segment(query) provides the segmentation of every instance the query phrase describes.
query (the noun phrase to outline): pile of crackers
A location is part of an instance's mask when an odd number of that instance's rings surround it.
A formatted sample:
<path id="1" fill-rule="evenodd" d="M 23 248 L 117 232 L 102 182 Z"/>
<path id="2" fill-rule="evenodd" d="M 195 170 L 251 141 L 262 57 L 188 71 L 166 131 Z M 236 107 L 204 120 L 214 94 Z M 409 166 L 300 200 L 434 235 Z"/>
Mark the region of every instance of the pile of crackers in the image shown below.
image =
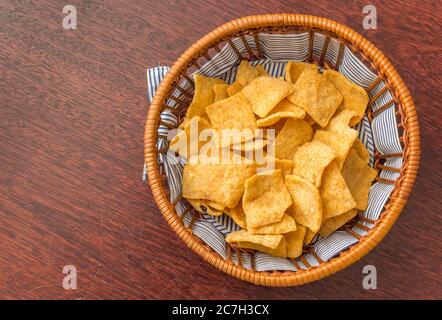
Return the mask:
<path id="1" fill-rule="evenodd" d="M 195 74 L 195 94 L 178 133 L 170 142 L 169 150 L 187 159 L 184 169 L 182 183 L 182 195 L 198 211 L 214 216 L 228 214 L 242 230 L 227 234 L 226 241 L 239 247 L 261 251 L 277 257 L 296 258 L 302 254 L 303 247 L 311 242 L 315 235 L 328 236 L 356 216 L 358 212 L 367 208 L 370 187 L 378 172 L 369 166 L 369 154 L 353 127 L 362 120 L 368 101 L 367 92 L 334 70 L 325 70 L 321 73 L 315 64 L 291 61 L 286 64 L 285 78 L 270 77 L 261 65 L 253 67 L 246 61 L 241 61 L 234 83 L 229 85 L 222 80 Z M 225 137 L 220 133 L 225 129 L 246 130 L 272 133 L 254 134 L 252 138 Z M 258 161 L 244 155 L 251 152 L 260 152 L 264 160 Z M 229 150 L 228 156 L 219 161 L 223 150 Z M 196 134 L 191 132 L 192 125 L 197 127 Z M 195 138 L 199 140 L 190 147 Z"/>

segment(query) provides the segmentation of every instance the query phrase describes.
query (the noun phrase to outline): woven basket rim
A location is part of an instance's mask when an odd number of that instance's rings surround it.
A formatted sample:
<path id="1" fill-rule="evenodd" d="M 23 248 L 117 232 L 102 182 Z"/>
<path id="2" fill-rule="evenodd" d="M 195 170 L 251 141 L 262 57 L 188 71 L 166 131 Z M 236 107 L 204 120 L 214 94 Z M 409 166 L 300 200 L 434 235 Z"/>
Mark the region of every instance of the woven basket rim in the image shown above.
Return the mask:
<path id="1" fill-rule="evenodd" d="M 205 35 L 187 49 L 175 62 L 158 88 L 149 109 L 145 126 L 144 141 L 144 155 L 150 187 L 156 203 L 163 216 L 172 229 L 184 243 L 207 262 L 224 272 L 235 277 L 255 284 L 273 286 L 290 286 L 304 284 L 330 275 L 345 268 L 358 260 L 374 248 L 384 237 L 390 229 L 400 214 L 411 192 L 417 174 L 420 157 L 420 134 L 416 110 L 411 94 L 403 81 L 388 59 L 374 45 L 352 29 L 333 20 L 316 16 L 297 14 L 268 14 L 242 17 L 226 23 Z M 329 260 L 307 270 L 299 270 L 295 272 L 262 272 L 246 269 L 222 258 L 216 252 L 201 244 L 200 240 L 185 227 L 172 206 L 162 185 L 162 179 L 158 169 L 156 142 L 159 117 L 167 92 L 177 76 L 193 57 L 216 41 L 236 32 L 259 27 L 284 27 L 295 26 L 319 29 L 330 32 L 347 41 L 364 54 L 376 67 L 394 89 L 403 109 L 403 120 L 407 127 L 403 157 L 403 174 L 395 184 L 395 189 L 392 193 L 386 216 L 353 246 L 336 257 Z"/>

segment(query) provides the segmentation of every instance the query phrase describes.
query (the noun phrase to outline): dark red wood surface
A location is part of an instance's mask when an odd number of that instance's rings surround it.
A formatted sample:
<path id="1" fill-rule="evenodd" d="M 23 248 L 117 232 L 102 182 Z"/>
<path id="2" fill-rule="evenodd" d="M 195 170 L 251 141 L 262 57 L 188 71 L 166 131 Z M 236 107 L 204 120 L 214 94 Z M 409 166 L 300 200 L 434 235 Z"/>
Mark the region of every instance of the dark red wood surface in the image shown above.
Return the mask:
<path id="1" fill-rule="evenodd" d="M 130 299 L 211 298 L 289 299 L 348 298 L 376 299 L 389 298 L 442 298 L 441 218 L 441 105 L 441 28 L 442 6 L 440 1 L 331 1 L 238 1 L 216 0 L 194 1 L 95 1 L 18 1 L 0 1 L 0 298 L 16 299 L 63 298 L 69 299 L 118 298 Z M 411 90 L 418 110 L 422 140 L 422 163 L 412 195 L 403 213 L 390 233 L 371 253 L 347 269 L 327 278 L 301 287 L 283 288 L 258 287 L 230 277 L 205 263 L 181 242 L 164 221 L 152 198 L 149 188 L 140 180 L 143 161 L 143 132 L 146 113 L 146 68 L 171 63 L 197 39 L 224 22 L 245 15 L 282 12 L 314 14 L 334 19 L 355 29 L 369 39 L 388 56 Z M 377 267 L 379 289 L 367 291 L 362 288 L 362 268 L 369 263 Z M 62 29 L 62 7 L 67 4 L 76 5 L 78 17 L 78 30 Z M 370 3 L 377 5 L 378 30 L 362 29 L 363 6 Z M 64 291 L 62 267 L 73 264 L 78 270 L 78 289 Z"/>

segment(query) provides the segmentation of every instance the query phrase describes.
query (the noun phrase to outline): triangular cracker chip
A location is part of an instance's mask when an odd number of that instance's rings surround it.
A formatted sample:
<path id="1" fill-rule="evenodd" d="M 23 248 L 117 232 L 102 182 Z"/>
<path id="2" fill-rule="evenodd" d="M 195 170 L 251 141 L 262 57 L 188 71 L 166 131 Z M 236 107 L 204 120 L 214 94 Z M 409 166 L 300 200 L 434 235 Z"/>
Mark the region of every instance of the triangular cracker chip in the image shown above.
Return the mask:
<path id="1" fill-rule="evenodd" d="M 336 154 L 334 150 L 325 144 L 314 139 L 313 141 L 305 144 L 298 148 L 293 158 L 294 164 L 293 174 L 297 175 L 304 178 L 318 188 L 321 184 L 321 179 L 325 168 L 330 164 L 332 160 L 336 158 Z"/>
<path id="2" fill-rule="evenodd" d="M 350 127 L 349 124 L 351 120 L 355 115 L 354 111 L 348 110 L 342 110 L 338 112 L 330 119 L 330 120 L 328 125 L 327 126 L 324 130 L 336 132 L 341 132 L 346 130 Z"/>
<path id="3" fill-rule="evenodd" d="M 238 231 L 232 232 L 227 235 L 225 239 L 227 243 L 238 242 L 248 242 L 258 244 L 265 247 L 269 249 L 276 249 L 282 240 L 283 236 L 279 235 L 262 235 L 252 234 L 245 230 Z"/>
<path id="4" fill-rule="evenodd" d="M 313 140 L 322 142 L 330 147 L 335 151 L 336 155 L 336 159 L 339 169 L 341 169 L 343 165 L 349 151 L 357 137 L 358 133 L 357 131 L 349 128 L 349 129 L 342 133 L 338 133 L 330 131 L 316 130 Z"/>
<path id="5" fill-rule="evenodd" d="M 252 108 L 247 99 L 246 100 L 242 94 L 238 94 L 229 98 L 214 103 L 206 107 L 206 111 L 213 129 L 217 130 L 225 128 L 242 130 L 243 129 L 253 129 L 257 128 L 256 122 Z"/>
<path id="6" fill-rule="evenodd" d="M 186 117 L 190 119 L 195 116 L 199 116 L 203 118 L 207 118 L 205 107 L 211 104 L 215 101 L 215 94 L 212 87 L 216 84 L 226 84 L 223 80 L 215 78 L 208 77 L 196 74 L 194 76 L 195 87 L 195 91 L 193 99 L 186 113 Z"/>
<path id="7" fill-rule="evenodd" d="M 239 201 L 236 207 L 232 208 L 228 211 L 225 213 L 232 218 L 235 223 L 243 229 L 247 229 L 246 220 L 246 216 L 242 207 L 242 201 Z"/>
<path id="8" fill-rule="evenodd" d="M 358 139 L 356 139 L 353 145 L 353 147 L 358 154 L 358 155 L 364 162 L 368 164 L 370 160 L 370 155 L 364 144 Z"/>
<path id="9" fill-rule="evenodd" d="M 273 155 L 273 151 L 275 157 L 281 159 L 285 159 L 292 160 L 294 155 L 298 148 L 307 142 L 311 141 L 313 135 L 313 131 L 311 127 L 307 122 L 303 120 L 299 120 L 287 119 L 283 127 L 276 137 L 274 142 L 268 149 L 269 154 Z"/>
<path id="10" fill-rule="evenodd" d="M 281 170 L 274 170 L 276 171 L 267 172 L 262 174 L 258 174 L 246 180 L 244 194 L 242 201 L 244 210 L 246 215 L 246 219 L 248 228 L 255 228 L 274 223 L 281 220 L 287 208 L 291 206 L 292 202 L 290 195 L 284 183 Z"/>
<path id="11" fill-rule="evenodd" d="M 287 257 L 292 258 L 296 258 L 302 255 L 303 246 L 303 242 L 305 235 L 306 231 L 306 227 L 301 225 L 298 225 L 298 229 L 294 232 L 288 233 L 284 235 L 286 240 L 287 252 Z"/>
<path id="12" fill-rule="evenodd" d="M 333 83 L 343 96 L 343 101 L 337 110 L 350 110 L 355 112 L 355 116 L 351 118 L 349 125 L 352 127 L 360 122 L 365 113 L 365 110 L 367 106 L 369 99 L 367 92 L 361 87 L 352 82 L 340 73 L 336 71 L 332 70 L 326 70 L 322 73 L 327 79 Z"/>
<path id="13" fill-rule="evenodd" d="M 287 175 L 285 178 L 287 189 L 288 189 L 293 201 L 293 205 L 289 211 L 294 217 L 296 222 L 306 227 L 315 232 L 319 230 L 322 220 L 322 208 L 321 197 L 318 189 L 313 184 L 298 176 L 294 175 Z"/>
<path id="14" fill-rule="evenodd" d="M 261 235 L 251 234 L 244 230 L 229 233 L 225 239 L 227 243 L 237 243 L 238 247 L 256 250 L 270 254 L 277 257 L 287 257 L 286 247 L 286 243 L 285 239 L 283 235 Z"/>
<path id="15" fill-rule="evenodd" d="M 323 220 L 340 215 L 356 207 L 356 203 L 335 161 L 333 161 L 324 171 L 320 190 L 323 206 Z"/>
<path id="16" fill-rule="evenodd" d="M 266 117 L 281 100 L 293 93 L 293 86 L 285 81 L 280 79 L 269 76 L 260 76 L 250 82 L 247 86 L 242 89 L 242 92 L 249 101 L 253 108 L 254 113 L 262 118 Z"/>
<path id="17" fill-rule="evenodd" d="M 239 65 L 238 70 L 236 74 L 236 78 L 235 81 L 243 86 L 245 86 L 251 81 L 256 78 L 260 75 L 259 71 L 254 67 L 250 65 L 250 63 L 246 60 L 242 60 Z"/>
<path id="18" fill-rule="evenodd" d="M 322 75 L 315 70 L 305 69 L 300 76 L 294 85 L 294 93 L 287 98 L 297 106 L 302 108 L 322 127 L 326 126 L 342 101 L 342 96 L 336 87 Z"/>
<path id="19" fill-rule="evenodd" d="M 314 71 L 318 72 L 318 67 L 314 64 L 303 62 L 289 61 L 286 66 L 285 75 L 286 80 L 290 83 L 295 84 L 302 72 L 306 69 L 310 69 Z"/>
<path id="20" fill-rule="evenodd" d="M 369 190 L 373 180 L 377 177 L 377 170 L 374 169 L 368 166 L 366 162 L 359 157 L 355 149 L 352 148 L 349 153 L 347 159 L 346 159 L 342 169 L 342 174 L 345 181 L 352 195 L 356 202 L 356 208 L 360 210 L 365 210 L 368 204 L 368 200 Z"/>

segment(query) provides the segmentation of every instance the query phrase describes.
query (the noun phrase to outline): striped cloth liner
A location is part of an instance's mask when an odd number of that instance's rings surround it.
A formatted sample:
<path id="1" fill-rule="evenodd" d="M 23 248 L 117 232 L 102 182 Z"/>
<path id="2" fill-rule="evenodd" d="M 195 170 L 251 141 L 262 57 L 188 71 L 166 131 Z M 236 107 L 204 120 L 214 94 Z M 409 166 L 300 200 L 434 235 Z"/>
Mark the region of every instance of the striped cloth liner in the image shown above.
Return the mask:
<path id="1" fill-rule="evenodd" d="M 345 230 L 340 230 L 324 238 L 316 236 L 310 247 L 316 254 L 306 253 L 294 262 L 289 259 L 278 258 L 257 251 L 253 256 L 254 266 L 257 271 L 287 270 L 296 271 L 298 267 L 302 269 L 317 266 L 322 261 L 328 261 L 360 240 Z M 269 74 L 277 77 L 285 76 L 285 66 L 288 60 L 305 60 L 308 56 L 309 34 L 305 33 L 279 35 L 262 33 L 259 37 L 261 50 L 265 58 L 251 62 L 253 65 L 262 64 Z M 359 137 L 370 153 L 370 165 L 374 166 L 374 155 L 375 149 L 382 154 L 401 153 L 402 149 L 395 114 L 396 106 L 393 102 L 389 108 L 383 111 L 370 122 L 366 116 L 355 128 L 359 133 Z M 192 225 L 193 233 L 201 239 L 222 257 L 226 259 L 228 255 L 227 248 L 224 238 L 228 233 L 241 229 L 226 214 L 215 218 L 203 212 L 201 220 L 196 220 Z M 199 69 L 197 73 L 222 79 L 229 83 L 234 82 L 237 68 L 240 61 L 231 44 L 242 54 L 247 54 L 247 49 L 238 37 L 227 44 L 210 60 Z M 355 83 L 368 89 L 378 77 L 354 55 L 351 50 L 345 47 L 338 71 Z M 183 169 L 183 160 L 162 152 L 158 157 L 161 169 L 165 171 L 170 191 L 170 202 L 174 201 L 181 192 L 181 181 Z M 370 187 L 368 207 L 361 215 L 371 220 L 377 220 L 383 211 L 394 185 L 377 182 Z M 161 66 L 147 70 L 148 101 L 151 102 L 157 88 L 168 71 L 170 67 Z M 324 58 L 334 64 L 337 60 L 339 53 L 339 44 L 337 40 L 330 39 Z M 238 260 L 237 252 L 232 251 L 229 256 L 235 264 L 239 264 L 248 269 L 252 269 L 252 256 L 243 252 Z M 170 131 L 166 125 L 159 125 L 157 148 L 167 148 Z M 325 41 L 324 35 L 315 32 L 313 44 L 313 54 L 316 58 L 321 55 Z M 387 89 L 373 104 L 373 110 L 377 110 L 392 99 L 392 95 Z M 166 109 L 161 115 L 162 122 L 176 127 L 178 120 L 175 115 Z M 400 169 L 403 160 L 400 156 L 387 159 L 384 165 Z M 386 170 L 382 170 L 379 177 L 392 180 L 398 179 L 399 173 Z M 386 85 L 381 80 L 369 93 L 370 98 L 376 96 Z M 183 214 L 188 206 L 185 200 L 179 200 L 175 207 L 178 214 Z M 244 36 L 252 50 L 256 48 L 253 36 Z M 367 231 L 355 226 L 351 229 L 361 236 L 367 235 Z M 371 223 L 360 220 L 358 224 L 371 228 L 375 226 Z M 180 100 L 185 98 L 181 92 L 177 91 L 171 93 Z M 187 213 L 183 222 L 188 226 L 192 218 Z M 191 85 L 185 78 L 180 86 L 186 88 Z M 175 107 L 174 101 L 166 101 L 167 106 Z M 143 169 L 143 179 L 146 180 L 146 168 Z"/>

